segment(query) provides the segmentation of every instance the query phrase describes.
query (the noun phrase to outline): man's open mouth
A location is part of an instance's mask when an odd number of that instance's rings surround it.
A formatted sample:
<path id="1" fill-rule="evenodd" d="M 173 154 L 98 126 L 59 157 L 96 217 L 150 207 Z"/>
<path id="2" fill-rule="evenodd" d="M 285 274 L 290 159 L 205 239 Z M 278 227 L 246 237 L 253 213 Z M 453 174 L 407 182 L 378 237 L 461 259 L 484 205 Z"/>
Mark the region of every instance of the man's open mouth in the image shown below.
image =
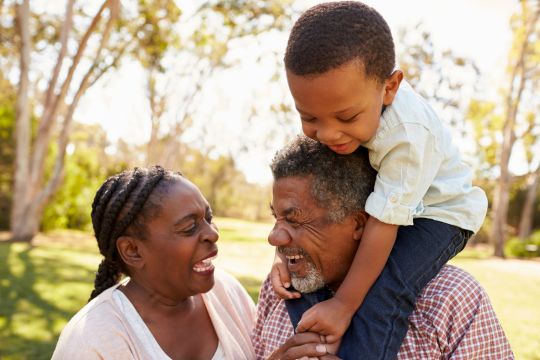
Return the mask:
<path id="1" fill-rule="evenodd" d="M 299 254 L 295 255 L 285 255 L 285 256 L 291 264 L 296 264 L 298 260 L 302 259 L 305 257 L 302 255 L 298 255 Z"/>

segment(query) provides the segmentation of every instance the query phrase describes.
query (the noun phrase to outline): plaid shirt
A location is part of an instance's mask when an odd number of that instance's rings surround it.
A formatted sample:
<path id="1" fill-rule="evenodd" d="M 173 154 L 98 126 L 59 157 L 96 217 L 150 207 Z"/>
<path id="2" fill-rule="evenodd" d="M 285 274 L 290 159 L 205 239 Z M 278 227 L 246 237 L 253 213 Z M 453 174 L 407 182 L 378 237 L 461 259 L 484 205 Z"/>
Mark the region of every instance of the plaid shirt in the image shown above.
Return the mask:
<path id="1" fill-rule="evenodd" d="M 514 358 L 510 345 L 494 312 L 488 297 L 484 290 L 471 275 L 460 269 L 450 265 L 445 265 L 440 272 L 423 290 L 416 302 L 416 308 L 409 318 L 409 329 L 398 354 L 398 359 L 461 359 L 465 360 L 494 359 L 501 360 Z M 253 342 L 257 359 L 265 359 L 293 334 L 293 328 L 283 300 L 275 295 L 268 277 L 263 284 L 259 297 L 257 321 L 253 336 Z"/>

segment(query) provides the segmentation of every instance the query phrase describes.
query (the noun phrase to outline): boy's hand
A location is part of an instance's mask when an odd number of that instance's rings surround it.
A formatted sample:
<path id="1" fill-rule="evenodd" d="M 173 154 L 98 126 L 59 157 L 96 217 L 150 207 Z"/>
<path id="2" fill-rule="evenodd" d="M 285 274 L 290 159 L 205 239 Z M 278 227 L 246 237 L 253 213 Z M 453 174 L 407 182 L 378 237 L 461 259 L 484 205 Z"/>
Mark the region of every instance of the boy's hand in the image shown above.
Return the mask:
<path id="1" fill-rule="evenodd" d="M 272 267 L 270 276 L 271 282 L 273 289 L 278 296 L 283 299 L 288 299 L 301 298 L 301 293 L 294 291 L 288 291 L 287 288 L 290 287 L 290 278 L 285 261 L 286 261 L 283 255 L 276 251 L 276 255 Z"/>
<path id="2" fill-rule="evenodd" d="M 326 341 L 329 343 L 333 343 L 339 340 L 344 334 L 348 327 L 356 309 L 351 309 L 338 299 L 333 298 L 317 304 L 305 312 L 297 326 L 297 332 L 302 332 L 309 331 L 318 333 L 326 336 Z"/>

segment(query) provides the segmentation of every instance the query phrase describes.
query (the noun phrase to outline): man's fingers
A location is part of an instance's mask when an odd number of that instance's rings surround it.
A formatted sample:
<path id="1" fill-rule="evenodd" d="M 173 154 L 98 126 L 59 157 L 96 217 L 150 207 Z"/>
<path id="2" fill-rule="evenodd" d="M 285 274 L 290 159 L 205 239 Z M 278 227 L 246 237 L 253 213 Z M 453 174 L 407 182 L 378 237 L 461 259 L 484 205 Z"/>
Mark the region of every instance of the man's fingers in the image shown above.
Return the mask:
<path id="1" fill-rule="evenodd" d="M 307 344 L 299 345 L 289 348 L 282 356 L 279 360 L 291 360 L 298 359 L 304 357 L 318 357 L 327 354 L 326 348 L 324 344 L 310 343 Z"/>
<path id="2" fill-rule="evenodd" d="M 305 356 L 310 357 L 317 357 L 327 353 L 327 349 L 323 344 L 319 344 L 320 336 L 315 333 L 307 332 L 300 334 L 296 334 L 288 339 L 285 343 L 272 353 L 268 360 L 286 360 L 299 359 Z"/>

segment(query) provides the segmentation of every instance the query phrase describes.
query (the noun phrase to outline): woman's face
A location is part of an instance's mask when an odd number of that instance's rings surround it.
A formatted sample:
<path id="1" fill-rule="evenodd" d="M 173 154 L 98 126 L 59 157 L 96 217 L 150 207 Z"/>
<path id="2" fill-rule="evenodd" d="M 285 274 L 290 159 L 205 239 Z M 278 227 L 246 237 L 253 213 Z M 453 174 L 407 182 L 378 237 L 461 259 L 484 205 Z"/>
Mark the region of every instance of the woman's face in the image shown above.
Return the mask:
<path id="1" fill-rule="evenodd" d="M 214 286 L 214 267 L 212 263 L 218 252 L 216 242 L 219 236 L 216 225 L 212 222 L 212 213 L 209 205 L 196 186 L 184 178 L 178 178 L 168 189 L 160 200 L 162 210 L 155 218 L 147 222 L 147 238 L 139 242 L 141 254 L 144 258 L 144 265 L 139 273 L 145 280 L 146 285 L 161 296 L 173 300 L 183 299 L 193 295 L 209 291 Z"/>

